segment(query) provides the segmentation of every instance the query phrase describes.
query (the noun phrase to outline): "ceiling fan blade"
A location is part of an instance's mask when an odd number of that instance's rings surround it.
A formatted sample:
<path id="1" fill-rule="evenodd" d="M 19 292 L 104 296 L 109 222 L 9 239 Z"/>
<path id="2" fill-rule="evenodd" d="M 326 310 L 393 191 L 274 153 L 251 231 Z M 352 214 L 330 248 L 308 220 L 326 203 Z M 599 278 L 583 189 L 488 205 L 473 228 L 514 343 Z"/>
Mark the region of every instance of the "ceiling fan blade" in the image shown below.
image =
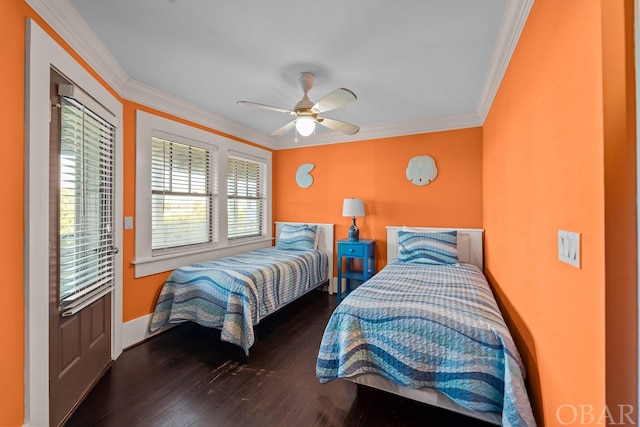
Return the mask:
<path id="1" fill-rule="evenodd" d="M 360 128 L 355 125 L 341 121 L 327 118 L 317 118 L 317 122 L 326 127 L 333 130 L 349 135 L 353 135 L 357 133 Z"/>
<path id="2" fill-rule="evenodd" d="M 258 103 L 247 101 L 237 101 L 237 104 L 251 106 L 278 112 L 282 112 L 290 114 L 295 116 L 296 112 L 288 109 L 287 109 L 276 107 Z"/>
<path id="3" fill-rule="evenodd" d="M 275 131 L 270 135 L 273 136 L 279 136 L 294 128 L 295 124 L 295 120 L 293 120 Z"/>
<path id="4" fill-rule="evenodd" d="M 312 108 L 312 110 L 315 114 L 332 110 L 357 100 L 356 95 L 351 91 L 347 89 L 343 88 L 339 88 L 327 95 L 316 103 Z"/>

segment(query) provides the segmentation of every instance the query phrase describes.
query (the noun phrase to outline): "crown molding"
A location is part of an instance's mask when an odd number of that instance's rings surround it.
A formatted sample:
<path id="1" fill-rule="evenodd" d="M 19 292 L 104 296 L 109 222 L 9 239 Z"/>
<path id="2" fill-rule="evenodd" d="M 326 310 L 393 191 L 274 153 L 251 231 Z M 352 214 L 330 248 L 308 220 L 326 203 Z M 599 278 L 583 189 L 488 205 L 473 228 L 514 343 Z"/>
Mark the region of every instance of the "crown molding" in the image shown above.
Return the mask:
<path id="1" fill-rule="evenodd" d="M 129 79 L 127 74 L 84 20 L 67 0 L 25 0 L 55 31 L 62 38 L 117 92 L 124 86 Z"/>
<path id="2" fill-rule="evenodd" d="M 293 134 L 282 135 L 276 138 L 275 150 L 286 149 L 320 145 L 386 138 L 459 129 L 482 126 L 483 120 L 476 112 L 459 114 L 392 123 L 362 127 L 356 135 L 344 135 L 333 132 L 324 132 L 306 137 L 299 137 L 299 142 L 295 143 Z"/>
<path id="3" fill-rule="evenodd" d="M 502 24 L 500 29 L 476 112 L 363 127 L 356 135 L 348 136 L 330 132 L 322 132 L 317 135 L 300 138 L 296 144 L 290 134 L 275 138 L 159 90 L 131 79 L 68 0 L 25 0 L 101 77 L 123 98 L 213 129 L 220 132 L 275 150 L 382 138 L 482 126 L 492 104 L 533 4 L 534 0 L 508 0 Z"/>
<path id="4" fill-rule="evenodd" d="M 121 95 L 126 99 L 137 103 L 207 127 L 215 130 L 271 149 L 275 149 L 275 141 L 269 136 L 200 107 L 135 80 L 130 79 L 121 90 Z"/>
<path id="5" fill-rule="evenodd" d="M 217 131 L 273 149 L 274 141 L 269 136 L 178 98 L 156 89 L 131 79 L 93 31 L 75 9 L 68 0 L 25 0 L 33 10 L 49 24 L 58 35 L 64 39 L 74 51 L 84 59 L 93 70 L 105 80 L 107 84 L 123 98 L 213 129 Z"/>
<path id="6" fill-rule="evenodd" d="M 527 19 L 533 4 L 535 0 L 508 0 L 503 18 L 491 59 L 488 72 L 481 93 L 477 109 L 478 113 L 481 118 L 483 123 L 488 114 L 503 78 Z"/>

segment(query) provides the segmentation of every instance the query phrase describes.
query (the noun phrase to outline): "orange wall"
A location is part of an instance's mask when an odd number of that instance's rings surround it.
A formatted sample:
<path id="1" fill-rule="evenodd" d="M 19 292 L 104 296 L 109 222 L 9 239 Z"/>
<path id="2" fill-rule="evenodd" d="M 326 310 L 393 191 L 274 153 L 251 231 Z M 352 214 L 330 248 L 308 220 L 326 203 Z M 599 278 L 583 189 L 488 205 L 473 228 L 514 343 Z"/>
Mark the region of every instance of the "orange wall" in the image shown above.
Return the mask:
<path id="1" fill-rule="evenodd" d="M 302 148 L 276 151 L 274 155 L 274 221 L 301 221 L 335 223 L 335 240 L 345 238 L 352 219 L 341 217 L 343 199 L 353 197 L 364 199 L 366 217 L 356 219 L 362 238 L 376 238 L 376 271 L 386 264 L 386 225 L 482 227 L 482 132 L 480 128 L 468 129 Z M 438 170 L 438 177 L 427 186 L 415 186 L 406 177 L 405 171 L 409 160 L 416 155 L 429 155 L 435 159 Z M 302 164 L 310 162 L 316 164 L 311 173 L 314 179 L 313 185 L 305 190 L 295 184 L 296 169 Z"/>
<path id="2" fill-rule="evenodd" d="M 605 252 L 614 248 L 605 242 L 605 236 L 615 220 L 605 218 L 605 197 L 623 208 L 625 233 L 618 242 L 627 252 L 616 251 L 621 263 L 632 267 L 625 270 L 629 280 L 635 281 L 635 218 L 628 215 L 630 210 L 636 215 L 628 194 L 635 194 L 635 148 L 629 149 L 612 164 L 605 165 L 605 149 L 611 141 L 606 139 L 603 100 L 609 93 L 604 86 L 602 6 L 600 1 L 568 0 L 536 0 L 524 30 L 483 129 L 484 209 L 486 271 L 515 334 L 530 374 L 529 388 L 537 418 L 542 425 L 557 425 L 572 418 L 565 405 L 591 405 L 599 415 L 607 401 L 606 324 L 605 295 L 611 284 L 606 273 Z M 557 233 L 559 228 L 581 233 L 582 268 L 578 269 L 557 261 Z M 634 350 L 623 359 L 632 363 L 625 380 L 635 388 L 637 323 L 626 325 L 632 340 L 627 347 Z M 635 319 L 636 294 L 628 288 L 617 296 L 631 302 L 632 319 Z M 622 187 L 605 189 L 605 176 Z M 636 405 L 635 391 L 625 403 Z M 623 27 L 619 17 L 614 26 Z"/>
<path id="3" fill-rule="evenodd" d="M 608 406 L 615 408 L 637 402 L 638 351 L 637 282 L 637 261 L 636 162 L 636 123 L 634 44 L 633 0 L 615 1 L 602 0 L 603 78 L 604 163 L 605 167 L 605 198 L 606 328 L 606 398 Z M 637 407 L 633 419 L 638 423 Z"/>
<path id="4" fill-rule="evenodd" d="M 4 99 L 0 106 L 0 129 L 2 130 L 3 154 L 0 158 L 0 225 L 1 229 L 0 260 L 0 269 L 4 272 L 3 289 L 3 308 L 0 312 L 0 340 L 2 347 L 0 354 L 0 425 L 22 425 L 24 413 L 23 408 L 24 331 L 23 252 L 24 214 L 23 178 L 24 174 L 24 75 L 25 23 L 25 4 L 22 0 L 0 1 L 0 40 L 2 40 L 2 61 L 0 61 L 0 80 L 5 82 Z"/>

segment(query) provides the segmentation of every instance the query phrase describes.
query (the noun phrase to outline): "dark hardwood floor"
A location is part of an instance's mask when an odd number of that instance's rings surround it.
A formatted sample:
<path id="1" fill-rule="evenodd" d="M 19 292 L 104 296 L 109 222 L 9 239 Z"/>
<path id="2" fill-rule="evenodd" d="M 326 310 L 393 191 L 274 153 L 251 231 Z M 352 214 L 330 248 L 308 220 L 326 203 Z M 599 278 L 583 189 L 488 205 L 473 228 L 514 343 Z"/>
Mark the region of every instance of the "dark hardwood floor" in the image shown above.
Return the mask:
<path id="1" fill-rule="evenodd" d="M 247 358 L 239 347 L 219 341 L 220 332 L 190 323 L 185 323 L 125 351 L 117 360 L 77 409 L 66 425 L 70 427 L 81 426 L 354 426 L 484 426 L 488 424 L 433 407 L 341 380 L 320 384 L 315 375 L 315 364 L 322 333 L 336 302 L 335 296 L 315 291 L 268 318 L 256 327 L 257 339 Z"/>

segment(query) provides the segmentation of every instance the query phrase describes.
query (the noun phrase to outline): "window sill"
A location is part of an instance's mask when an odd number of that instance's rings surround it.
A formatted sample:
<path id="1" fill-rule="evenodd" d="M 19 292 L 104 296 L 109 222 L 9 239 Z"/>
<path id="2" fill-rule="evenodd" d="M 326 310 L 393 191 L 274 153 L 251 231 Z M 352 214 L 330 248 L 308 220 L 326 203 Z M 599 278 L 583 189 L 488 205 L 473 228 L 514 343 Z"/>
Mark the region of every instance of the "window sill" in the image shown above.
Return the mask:
<path id="1" fill-rule="evenodd" d="M 194 263 L 207 261 L 272 246 L 272 238 L 261 238 L 248 240 L 231 244 L 224 247 L 215 247 L 203 248 L 186 252 L 168 253 L 150 257 L 136 259 L 130 262 L 134 265 L 134 277 L 138 278 L 173 270 L 180 267 Z"/>

